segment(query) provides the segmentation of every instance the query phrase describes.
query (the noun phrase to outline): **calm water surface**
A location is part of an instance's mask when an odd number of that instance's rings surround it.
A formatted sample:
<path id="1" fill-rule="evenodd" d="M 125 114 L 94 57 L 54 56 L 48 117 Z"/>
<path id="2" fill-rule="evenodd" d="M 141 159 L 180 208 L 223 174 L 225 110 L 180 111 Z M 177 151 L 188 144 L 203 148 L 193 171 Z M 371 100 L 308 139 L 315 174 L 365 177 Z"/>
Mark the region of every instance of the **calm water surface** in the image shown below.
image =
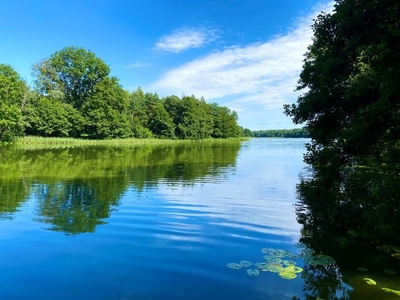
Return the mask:
<path id="1" fill-rule="evenodd" d="M 319 278 L 319 269 L 307 269 L 301 259 L 296 260 L 297 265 L 304 268 L 303 274 L 292 280 L 281 279 L 276 273 L 262 272 L 254 277 L 248 275 L 245 268 L 237 270 L 228 268 L 225 264 L 245 260 L 263 262 L 261 249 L 266 247 L 298 253 L 300 249 L 294 245 L 301 236 L 301 226 L 297 223 L 295 211 L 296 195 L 295 186 L 305 168 L 302 161 L 305 139 L 254 139 L 240 144 L 203 144 L 163 146 L 141 146 L 129 148 L 96 147 L 38 150 L 2 149 L 0 155 L 0 299 L 223 299 L 316 299 L 315 291 L 323 293 L 325 287 L 339 299 L 348 299 L 348 293 L 356 291 L 355 299 L 396 299 L 377 288 L 366 285 L 362 280 L 365 274 L 346 274 L 348 280 L 344 280 L 338 266 L 331 267 L 332 278 Z"/>

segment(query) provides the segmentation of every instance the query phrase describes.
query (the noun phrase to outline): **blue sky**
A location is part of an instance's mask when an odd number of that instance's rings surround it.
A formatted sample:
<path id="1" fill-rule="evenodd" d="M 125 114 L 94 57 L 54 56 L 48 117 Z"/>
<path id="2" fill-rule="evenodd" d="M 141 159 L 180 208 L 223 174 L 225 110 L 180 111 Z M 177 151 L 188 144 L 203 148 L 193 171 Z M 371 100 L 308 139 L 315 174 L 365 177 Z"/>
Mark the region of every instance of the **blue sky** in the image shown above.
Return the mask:
<path id="1" fill-rule="evenodd" d="M 204 96 L 207 102 L 215 102 L 236 111 L 239 116 L 239 124 L 252 130 L 295 128 L 290 119 L 283 114 L 283 104 L 295 102 L 299 94 L 294 92 L 302 64 L 303 55 L 311 41 L 312 33 L 310 26 L 320 11 L 331 12 L 333 5 L 332 1 L 301 0 L 274 1 L 270 0 L 152 0 L 141 1 L 130 0 L 2 0 L 0 12 L 0 63 L 10 64 L 28 83 L 32 81 L 31 72 L 32 65 L 67 46 L 77 46 L 90 50 L 106 62 L 125 89 L 134 90 L 140 85 L 145 92 L 157 92 L 160 96 L 175 95 L 180 96 L 187 95 Z"/>

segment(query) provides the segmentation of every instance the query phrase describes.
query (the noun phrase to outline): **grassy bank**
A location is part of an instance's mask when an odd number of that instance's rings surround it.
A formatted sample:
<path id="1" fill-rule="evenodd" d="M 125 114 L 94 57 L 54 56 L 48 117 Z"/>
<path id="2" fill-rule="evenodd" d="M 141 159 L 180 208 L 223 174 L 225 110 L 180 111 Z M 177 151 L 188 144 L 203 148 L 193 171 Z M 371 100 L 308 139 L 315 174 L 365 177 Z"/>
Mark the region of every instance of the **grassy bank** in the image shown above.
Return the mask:
<path id="1" fill-rule="evenodd" d="M 26 137 L 20 138 L 14 141 L 13 145 L 24 148 L 45 148 L 68 147 L 92 145 L 124 146 L 134 145 L 157 144 L 171 144 L 194 143 L 219 143 L 236 142 L 245 141 L 249 138 L 242 137 L 238 138 L 218 139 L 189 140 L 179 140 L 157 139 L 138 139 L 134 138 L 122 139 L 96 140 L 81 139 L 71 138 L 63 138 L 41 137 L 30 136 Z"/>

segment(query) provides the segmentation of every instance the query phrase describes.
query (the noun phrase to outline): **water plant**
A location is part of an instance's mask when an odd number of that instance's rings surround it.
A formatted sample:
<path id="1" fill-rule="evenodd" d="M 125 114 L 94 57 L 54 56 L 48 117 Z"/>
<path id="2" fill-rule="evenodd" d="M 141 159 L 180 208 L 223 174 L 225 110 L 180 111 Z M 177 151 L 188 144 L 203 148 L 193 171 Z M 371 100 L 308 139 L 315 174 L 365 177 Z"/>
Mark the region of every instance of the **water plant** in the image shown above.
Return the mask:
<path id="1" fill-rule="evenodd" d="M 367 278 L 362 279 L 369 285 L 376 285 L 376 283 L 373 279 Z"/>
<path id="2" fill-rule="evenodd" d="M 294 279 L 297 277 L 297 273 L 301 273 L 303 269 L 299 267 L 293 266 L 295 265 L 291 265 L 287 267 L 282 269 L 278 274 L 281 278 L 291 280 L 289 279 Z"/>
<path id="3" fill-rule="evenodd" d="M 248 269 L 247 272 L 248 275 L 251 276 L 258 276 L 259 274 L 259 270 L 255 269 Z"/>
<path id="4" fill-rule="evenodd" d="M 299 256 L 303 259 L 306 264 L 313 266 L 321 265 L 322 266 L 326 266 L 337 263 L 336 262 L 336 260 L 332 257 L 328 255 L 322 254 L 318 254 L 312 249 L 308 248 L 305 244 L 301 243 L 294 244 L 299 248 L 301 252 Z"/>
<path id="5" fill-rule="evenodd" d="M 249 261 L 245 260 L 243 260 L 238 263 L 243 267 L 248 267 L 252 265 L 253 265 L 253 263 Z"/>
<path id="6" fill-rule="evenodd" d="M 229 263 L 226 265 L 228 268 L 235 269 L 241 269 L 242 267 L 243 266 L 238 263 Z"/>
<path id="7" fill-rule="evenodd" d="M 264 248 L 260 251 L 265 254 L 262 258 L 266 261 L 254 263 L 254 268 L 247 269 L 247 274 L 250 276 L 255 276 L 259 275 L 260 271 L 266 272 L 277 273 L 281 278 L 286 279 L 295 279 L 298 273 L 302 272 L 302 268 L 296 266 L 296 262 L 292 260 L 299 258 L 299 255 L 295 254 L 291 252 L 280 249 L 270 248 Z M 227 266 L 232 269 L 239 269 L 243 267 L 246 268 L 253 265 L 253 263 L 247 260 L 242 260 L 238 263 L 228 263 Z"/>
<path id="8" fill-rule="evenodd" d="M 397 253 L 392 253 L 391 256 L 395 258 L 400 259 L 400 253 L 396 252 Z"/>
<path id="9" fill-rule="evenodd" d="M 400 291 L 396 290 L 395 290 L 388 288 L 383 287 L 382 290 L 388 293 L 392 293 L 396 295 L 400 296 Z"/>

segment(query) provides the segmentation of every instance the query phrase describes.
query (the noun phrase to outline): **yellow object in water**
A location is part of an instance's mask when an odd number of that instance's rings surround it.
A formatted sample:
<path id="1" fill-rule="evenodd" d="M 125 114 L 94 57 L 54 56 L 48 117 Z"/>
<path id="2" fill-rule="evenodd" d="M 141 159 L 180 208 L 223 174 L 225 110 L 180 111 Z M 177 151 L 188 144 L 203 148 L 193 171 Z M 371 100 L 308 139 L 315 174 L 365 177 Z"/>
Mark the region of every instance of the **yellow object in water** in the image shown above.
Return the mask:
<path id="1" fill-rule="evenodd" d="M 369 285 L 376 285 L 376 282 L 373 280 L 369 278 L 364 278 L 364 281 Z"/>
<path id="2" fill-rule="evenodd" d="M 282 269 L 278 274 L 281 278 L 291 280 L 289 279 L 294 279 L 297 277 L 297 273 L 303 272 L 302 271 L 303 269 L 299 267 L 295 267 L 294 265 L 291 265 L 287 267 Z"/>
<path id="3" fill-rule="evenodd" d="M 387 288 L 382 288 L 382 290 L 386 292 L 395 294 L 399 296 L 400 296 L 400 291 Z"/>

